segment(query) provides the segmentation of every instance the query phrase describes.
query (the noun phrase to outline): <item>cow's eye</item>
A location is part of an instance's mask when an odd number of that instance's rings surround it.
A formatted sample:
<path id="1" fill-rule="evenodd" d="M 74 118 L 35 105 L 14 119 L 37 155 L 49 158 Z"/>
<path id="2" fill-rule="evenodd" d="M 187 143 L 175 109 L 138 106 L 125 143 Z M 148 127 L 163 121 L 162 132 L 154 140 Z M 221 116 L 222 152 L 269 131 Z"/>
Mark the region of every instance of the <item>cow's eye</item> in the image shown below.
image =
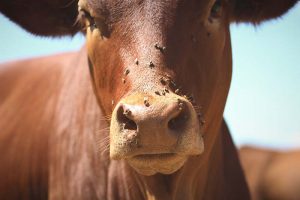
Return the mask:
<path id="1" fill-rule="evenodd" d="M 91 16 L 90 13 L 83 9 L 80 9 L 79 12 L 79 18 L 84 26 L 84 28 L 85 28 L 89 27 L 91 30 L 92 31 L 97 28 L 98 28 L 95 20 L 94 17 Z"/>
<path id="2" fill-rule="evenodd" d="M 214 4 L 211 9 L 211 17 L 216 18 L 220 17 L 222 13 L 222 0 L 216 0 Z"/>
<path id="3" fill-rule="evenodd" d="M 110 35 L 111 30 L 110 26 L 108 26 L 106 19 L 106 17 L 102 16 L 101 17 L 99 16 L 95 17 L 88 12 L 87 10 L 83 9 L 79 9 L 79 13 L 78 20 L 80 23 L 84 31 L 89 28 L 91 32 L 95 30 L 96 29 L 98 29 L 102 37 L 108 38 Z"/>

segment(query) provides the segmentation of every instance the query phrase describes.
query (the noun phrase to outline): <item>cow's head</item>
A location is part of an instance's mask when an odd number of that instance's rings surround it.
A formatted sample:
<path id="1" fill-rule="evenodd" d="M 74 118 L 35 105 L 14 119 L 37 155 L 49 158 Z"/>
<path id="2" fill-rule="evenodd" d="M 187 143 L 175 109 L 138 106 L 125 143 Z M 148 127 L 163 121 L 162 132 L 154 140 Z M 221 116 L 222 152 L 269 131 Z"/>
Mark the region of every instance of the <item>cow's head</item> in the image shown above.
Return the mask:
<path id="1" fill-rule="evenodd" d="M 60 0 L 44 1 L 27 0 L 28 3 L 13 1 L 5 3 L 0 3 L 0 10 L 14 20 L 33 33 L 45 35 L 55 35 L 72 34 L 81 29 L 87 37 L 87 56 L 94 88 L 99 104 L 106 116 L 111 114 L 110 127 L 110 155 L 112 159 L 124 159 L 141 174 L 150 175 L 157 173 L 170 174 L 181 168 L 189 157 L 201 154 L 204 150 L 203 134 L 211 144 L 215 137 L 221 121 L 231 79 L 231 50 L 229 28 L 230 22 L 249 22 L 255 24 L 268 19 L 278 17 L 295 4 L 297 0 L 170 0 L 166 1 L 156 0 L 90 0 L 68 1 Z M 211 148 L 209 143 L 206 148 Z"/>

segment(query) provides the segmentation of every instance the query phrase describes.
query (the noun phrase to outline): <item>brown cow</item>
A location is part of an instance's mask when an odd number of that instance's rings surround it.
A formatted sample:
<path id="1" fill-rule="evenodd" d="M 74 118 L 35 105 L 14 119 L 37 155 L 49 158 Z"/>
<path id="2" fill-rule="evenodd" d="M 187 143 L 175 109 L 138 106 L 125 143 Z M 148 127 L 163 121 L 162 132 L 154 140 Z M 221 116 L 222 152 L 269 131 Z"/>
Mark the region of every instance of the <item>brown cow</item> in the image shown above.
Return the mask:
<path id="1" fill-rule="evenodd" d="M 0 2 L 0 11 L 29 31 L 35 34 L 55 36 L 73 34 L 81 30 L 86 34 L 87 44 L 80 52 L 11 63 L 1 68 L 0 79 L 0 114 L 2 118 L 0 122 L 0 164 L 0 199 L 108 199 L 217 199 L 244 200 L 249 199 L 248 189 L 239 162 L 237 153 L 223 119 L 223 113 L 231 78 L 231 51 L 229 27 L 230 22 L 248 22 L 256 24 L 262 21 L 280 16 L 296 4 L 296 0 L 173 0 L 167 1 L 149 0 L 55 0 L 5 0 Z"/>
<path id="2" fill-rule="evenodd" d="M 251 194 L 253 200 L 299 200 L 300 198 L 300 150 L 281 151 L 277 151 L 269 149 L 247 146 L 243 146 L 239 151 L 240 160 L 244 170 Z"/>

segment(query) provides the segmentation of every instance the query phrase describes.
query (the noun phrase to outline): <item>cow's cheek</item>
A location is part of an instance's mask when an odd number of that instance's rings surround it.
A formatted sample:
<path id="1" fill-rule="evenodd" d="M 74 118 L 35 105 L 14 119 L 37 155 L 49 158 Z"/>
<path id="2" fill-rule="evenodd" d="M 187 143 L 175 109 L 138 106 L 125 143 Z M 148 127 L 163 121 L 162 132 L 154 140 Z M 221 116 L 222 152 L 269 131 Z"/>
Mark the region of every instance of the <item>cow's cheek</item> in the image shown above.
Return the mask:
<path id="1" fill-rule="evenodd" d="M 206 105 L 202 105 L 205 110 L 204 116 L 206 117 L 206 121 L 205 128 L 204 132 L 213 132 L 212 130 L 208 130 L 211 124 L 218 124 L 222 119 L 225 105 L 228 94 L 231 81 L 231 77 L 232 71 L 231 66 L 232 62 L 231 55 L 230 38 L 227 37 L 227 33 L 225 33 L 217 37 L 220 39 L 213 45 L 214 47 L 213 51 L 215 52 L 215 58 L 218 58 L 218 62 L 208 71 L 209 75 L 208 76 L 212 78 L 210 85 L 205 85 L 204 90 L 210 93 L 208 100 L 204 101 Z M 210 86 L 213 85 L 213 87 Z"/>
<path id="2" fill-rule="evenodd" d="M 112 79 L 108 70 L 109 68 L 110 67 L 106 67 L 107 63 L 103 61 L 107 60 L 104 53 L 103 49 L 105 49 L 104 46 L 106 41 L 102 38 L 100 34 L 102 34 L 96 29 L 91 32 L 92 31 L 88 30 L 86 36 L 86 41 L 87 39 L 86 45 L 88 57 L 92 65 L 94 74 L 92 74 L 93 78 L 92 80 L 94 85 L 95 85 L 95 94 L 97 97 L 99 103 L 103 110 L 104 110 L 105 114 L 109 115 L 111 113 L 113 105 L 112 99 L 113 99 L 111 92 L 109 92 L 110 88 L 109 87 L 110 85 L 114 85 L 109 81 L 112 80 Z"/>
<path id="3" fill-rule="evenodd" d="M 225 26 L 216 26 L 211 26 L 205 27 L 205 34 L 202 33 L 197 39 L 200 45 L 196 49 L 193 60 L 194 64 L 193 66 L 197 66 L 195 70 L 189 70 L 194 71 L 188 75 L 188 77 L 193 77 L 193 87 L 192 93 L 194 94 L 198 104 L 201 108 L 201 114 L 204 125 L 203 130 L 204 134 L 215 131 L 211 130 L 213 124 L 218 124 L 222 118 L 225 104 L 231 80 L 231 50 L 229 33 Z M 205 51 L 203 51 L 203 47 L 205 47 Z"/>

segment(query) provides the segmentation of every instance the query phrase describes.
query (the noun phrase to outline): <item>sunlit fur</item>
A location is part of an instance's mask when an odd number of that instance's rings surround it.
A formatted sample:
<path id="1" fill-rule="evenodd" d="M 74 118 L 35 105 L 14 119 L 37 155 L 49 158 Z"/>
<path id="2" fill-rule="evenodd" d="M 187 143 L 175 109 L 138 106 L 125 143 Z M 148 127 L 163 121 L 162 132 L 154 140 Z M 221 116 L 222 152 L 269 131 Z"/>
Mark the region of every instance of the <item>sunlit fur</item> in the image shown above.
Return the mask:
<path id="1" fill-rule="evenodd" d="M 300 150 L 298 149 L 282 151 L 277 151 L 273 149 L 261 148 L 253 146 L 242 146 L 239 150 L 239 155 L 245 174 L 246 178 L 251 194 L 252 200 L 261 200 L 266 199 L 275 200 L 279 199 L 286 200 L 295 200 L 300 199 L 300 193 L 299 189 L 300 181 Z"/>
<path id="2" fill-rule="evenodd" d="M 222 7 L 216 15 L 212 15 L 211 10 L 216 2 L 212 0 L 172 0 L 168 1 L 150 0 L 88 0 L 82 2 L 89 6 L 85 8 L 97 22 L 94 26 L 87 25 L 84 31 L 88 42 L 79 52 L 10 63 L 3 65 L 0 69 L 0 199 L 148 199 L 188 199 L 219 199 L 246 200 L 250 198 L 237 153 L 223 118 L 223 114 L 231 79 L 231 49 L 229 27 L 230 22 L 245 22 L 256 23 L 284 13 L 298 1 L 294 0 L 268 0 L 264 1 L 250 0 L 225 0 L 221 2 Z M 172 151 L 168 148 L 167 154 L 161 154 L 164 146 L 180 141 L 177 137 L 171 137 L 166 128 L 160 136 L 154 131 L 155 137 L 145 137 L 140 148 L 143 152 L 136 164 L 135 157 L 122 157 L 121 147 L 118 151 L 118 160 L 110 159 L 110 152 L 116 147 L 112 137 L 123 132 L 114 130 L 120 123 L 113 127 L 115 118 L 114 109 L 118 109 L 121 103 L 129 104 L 127 100 L 136 94 L 149 97 L 149 101 L 143 104 L 148 108 L 155 106 L 155 116 L 159 116 L 158 107 L 151 100 L 156 91 L 163 91 L 169 90 L 169 94 L 155 97 L 155 101 L 170 104 L 173 97 L 182 98 L 191 117 L 185 122 L 193 124 L 181 132 L 185 137 L 177 147 L 186 148 L 186 151 Z M 78 12 L 77 0 L 24 0 L 22 1 L 0 1 L 0 11 L 27 30 L 35 34 L 56 36 L 70 35 L 82 30 L 76 21 Z M 170 85 L 162 86 L 161 77 L 171 79 L 182 92 L 178 93 Z M 159 154 L 150 155 L 157 143 Z M 195 115 L 200 114 L 197 126 Z M 155 169 L 149 170 L 147 162 Z M 145 97 L 139 97 L 137 101 L 143 101 Z M 145 141 L 151 150 L 145 149 Z M 138 67 L 135 61 L 137 57 L 139 63 Z M 166 49 L 157 48 L 156 44 Z M 190 143 L 196 148 L 189 148 Z M 203 135 L 204 151 L 201 136 Z M 148 112 L 143 106 L 143 111 Z"/>

